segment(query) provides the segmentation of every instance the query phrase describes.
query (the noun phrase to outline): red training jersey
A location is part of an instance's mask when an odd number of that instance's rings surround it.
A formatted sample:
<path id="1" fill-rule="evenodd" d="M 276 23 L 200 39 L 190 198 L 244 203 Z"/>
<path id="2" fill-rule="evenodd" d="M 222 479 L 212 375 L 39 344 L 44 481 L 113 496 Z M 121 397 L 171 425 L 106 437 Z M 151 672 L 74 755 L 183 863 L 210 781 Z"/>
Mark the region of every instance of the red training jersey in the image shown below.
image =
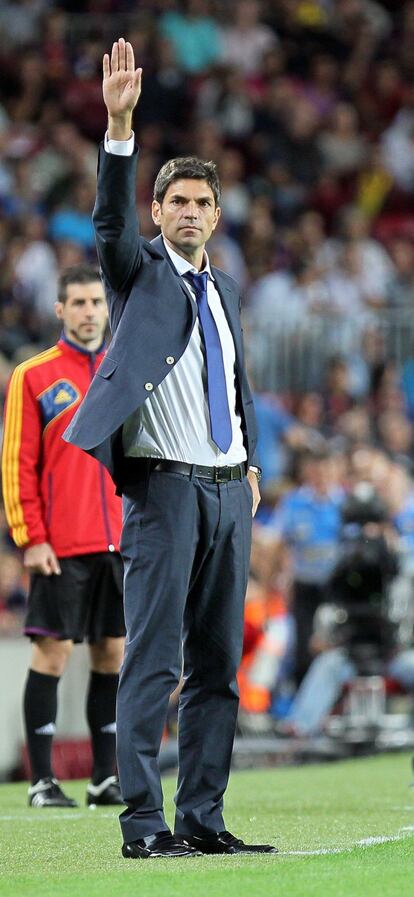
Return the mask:
<path id="1" fill-rule="evenodd" d="M 121 525 L 121 499 L 115 495 L 115 487 L 104 466 L 78 448 L 63 441 L 62 436 L 84 395 L 105 352 L 91 353 L 78 347 L 63 336 L 56 345 L 16 367 L 10 380 L 6 399 L 2 467 L 4 504 L 10 531 L 16 545 L 25 548 L 48 541 L 59 557 L 118 550 Z"/>

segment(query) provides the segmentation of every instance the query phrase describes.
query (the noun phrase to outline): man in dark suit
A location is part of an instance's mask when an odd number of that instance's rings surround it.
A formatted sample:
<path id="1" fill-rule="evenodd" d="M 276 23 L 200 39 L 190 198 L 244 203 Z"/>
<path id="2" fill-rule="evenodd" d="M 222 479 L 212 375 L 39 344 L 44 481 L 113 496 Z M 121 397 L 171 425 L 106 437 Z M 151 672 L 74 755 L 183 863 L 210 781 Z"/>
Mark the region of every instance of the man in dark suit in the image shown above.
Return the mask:
<path id="1" fill-rule="evenodd" d="M 227 785 L 238 705 L 236 674 L 242 650 L 244 597 L 248 571 L 252 515 L 259 501 L 258 472 L 254 459 L 256 436 L 253 406 L 244 368 L 238 287 L 230 277 L 210 265 L 204 246 L 219 220 L 219 183 L 214 164 L 193 157 L 170 160 L 161 169 L 155 183 L 152 215 L 162 234 L 150 243 L 139 237 L 135 200 L 137 151 L 131 129 L 133 112 L 141 90 L 141 69 L 135 70 L 133 48 L 121 38 L 104 58 L 103 93 L 109 116 L 108 131 L 99 155 L 97 200 L 94 215 L 98 252 L 107 294 L 113 336 L 109 351 L 65 437 L 106 463 L 123 497 L 123 529 L 121 547 L 125 570 L 124 589 L 127 642 L 118 695 L 117 727 L 119 780 L 127 808 L 121 816 L 124 857 L 193 856 L 199 853 L 276 852 L 270 845 L 247 845 L 226 830 L 222 816 L 223 796 Z M 158 757 L 169 697 L 180 678 L 184 655 L 184 679 L 179 708 L 179 766 L 174 836 L 165 823 Z"/>

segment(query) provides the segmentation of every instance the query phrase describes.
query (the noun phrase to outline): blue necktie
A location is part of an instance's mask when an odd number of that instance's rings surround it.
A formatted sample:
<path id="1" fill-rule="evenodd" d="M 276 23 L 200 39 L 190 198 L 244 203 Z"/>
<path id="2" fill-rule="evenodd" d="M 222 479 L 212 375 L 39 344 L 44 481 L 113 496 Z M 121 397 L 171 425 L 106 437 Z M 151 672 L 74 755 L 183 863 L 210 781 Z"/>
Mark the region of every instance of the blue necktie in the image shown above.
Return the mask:
<path id="1" fill-rule="evenodd" d="M 196 295 L 198 314 L 201 325 L 205 349 L 207 376 L 208 398 L 211 434 L 213 440 L 219 449 L 224 453 L 228 451 L 232 442 L 232 428 L 229 408 L 221 342 L 216 324 L 208 304 L 207 291 L 208 273 L 195 274 L 190 272 L 184 276 L 192 285 Z"/>

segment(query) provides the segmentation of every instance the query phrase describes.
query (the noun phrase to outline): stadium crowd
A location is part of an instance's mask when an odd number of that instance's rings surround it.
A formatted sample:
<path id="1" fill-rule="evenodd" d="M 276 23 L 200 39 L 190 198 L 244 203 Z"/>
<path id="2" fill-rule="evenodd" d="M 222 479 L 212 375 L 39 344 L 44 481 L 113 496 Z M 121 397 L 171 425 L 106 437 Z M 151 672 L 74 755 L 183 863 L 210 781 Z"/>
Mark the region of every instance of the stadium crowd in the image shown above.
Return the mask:
<path id="1" fill-rule="evenodd" d="M 145 237 L 157 234 L 148 213 L 154 176 L 166 157 L 191 153 L 217 162 L 222 182 L 222 223 L 208 246 L 211 259 L 243 284 L 245 334 L 259 425 L 259 451 L 263 474 L 263 501 L 254 529 L 251 580 L 247 596 L 245 655 L 240 675 L 243 711 L 284 714 L 294 676 L 289 666 L 295 615 L 290 609 L 292 582 L 308 587 L 308 607 L 316 608 L 338 551 L 340 498 L 358 483 L 371 483 L 386 505 L 391 539 L 400 559 L 395 603 L 406 628 L 400 637 L 409 645 L 414 559 L 414 213 L 414 3 L 371 0 L 141 0 L 86 0 L 82 3 L 45 0 L 0 1 L 0 391 L 3 396 L 13 366 L 53 343 L 57 335 L 53 306 L 58 273 L 65 266 L 96 260 L 91 215 L 95 193 L 96 145 L 107 127 L 101 95 L 101 59 L 109 41 L 124 33 L 144 70 L 143 93 L 135 121 L 141 156 L 137 196 Z M 17 633 L 27 584 L 18 553 L 12 547 L 0 509 L 0 633 Z M 303 539 L 303 489 L 312 507 L 317 526 Z M 303 673 L 306 649 L 301 641 Z"/>

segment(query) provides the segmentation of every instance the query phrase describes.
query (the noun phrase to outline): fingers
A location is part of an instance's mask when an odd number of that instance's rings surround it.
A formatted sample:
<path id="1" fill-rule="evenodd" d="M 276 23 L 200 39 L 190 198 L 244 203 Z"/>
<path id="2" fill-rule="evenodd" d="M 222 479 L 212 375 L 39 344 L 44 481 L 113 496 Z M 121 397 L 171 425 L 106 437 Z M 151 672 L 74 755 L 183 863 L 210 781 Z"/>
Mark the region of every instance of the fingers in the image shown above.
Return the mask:
<path id="1" fill-rule="evenodd" d="M 126 56 L 125 40 L 121 37 L 118 41 L 118 63 L 120 72 L 125 70 Z"/>
<path id="2" fill-rule="evenodd" d="M 119 53 L 118 42 L 114 42 L 112 47 L 111 58 L 111 69 L 112 73 L 119 71 Z"/>
<path id="3" fill-rule="evenodd" d="M 140 93 L 141 87 L 142 69 L 140 68 L 135 71 L 134 76 L 134 86 Z"/>
<path id="4" fill-rule="evenodd" d="M 134 52 L 131 43 L 127 41 L 126 45 L 126 68 L 130 71 L 134 71 L 135 67 Z"/>
<path id="5" fill-rule="evenodd" d="M 50 573 L 58 575 L 62 574 L 61 573 L 61 569 L 57 558 L 55 554 L 51 555 L 49 561 L 49 565 Z"/>
<path id="6" fill-rule="evenodd" d="M 105 78 L 118 71 L 129 71 L 134 72 L 135 68 L 134 52 L 130 42 L 125 42 L 125 38 L 120 38 L 112 44 L 111 58 L 109 62 L 109 55 L 105 54 L 103 58 L 103 73 Z"/>

